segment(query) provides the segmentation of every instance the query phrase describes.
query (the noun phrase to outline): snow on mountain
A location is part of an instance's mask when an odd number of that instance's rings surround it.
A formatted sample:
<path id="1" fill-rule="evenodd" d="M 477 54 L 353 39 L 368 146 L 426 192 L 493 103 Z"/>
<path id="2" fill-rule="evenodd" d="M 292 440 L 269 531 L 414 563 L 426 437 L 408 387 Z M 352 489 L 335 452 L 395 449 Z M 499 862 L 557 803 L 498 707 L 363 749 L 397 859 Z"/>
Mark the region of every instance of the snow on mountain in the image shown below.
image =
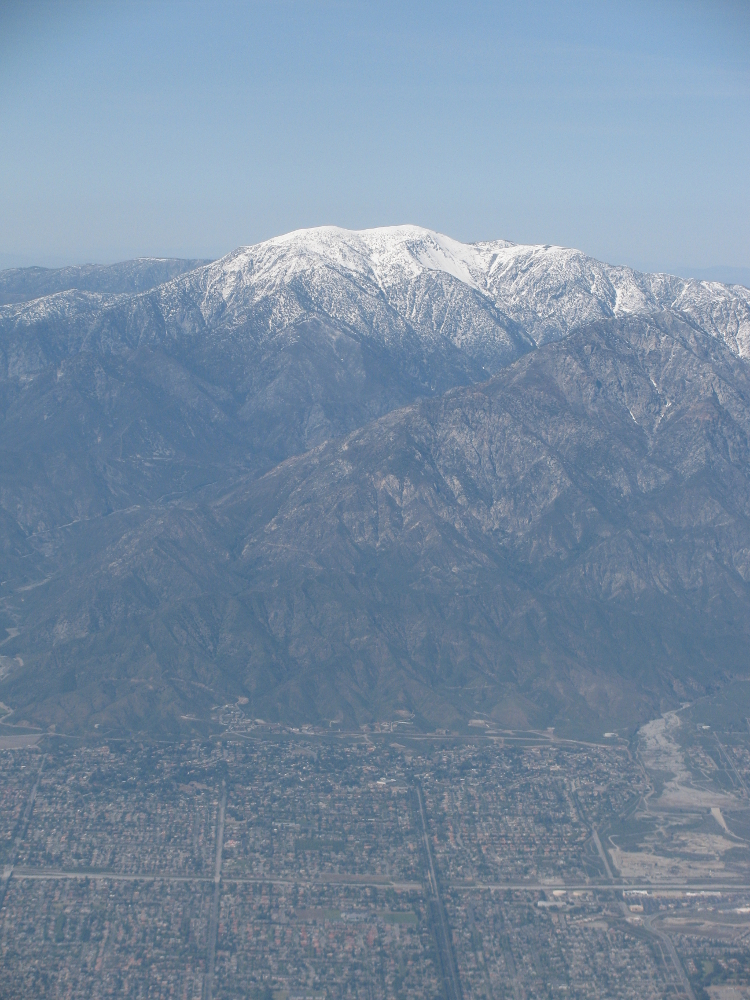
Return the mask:
<path id="1" fill-rule="evenodd" d="M 415 336 L 421 349 L 452 345 L 501 366 L 532 345 L 496 307 L 486 289 L 482 269 L 476 266 L 477 250 L 431 232 L 408 226 L 353 233 L 332 227 L 296 232 L 250 247 L 241 248 L 213 264 L 163 287 L 165 305 L 179 286 L 188 299 L 198 300 L 204 323 L 254 330 L 254 335 L 272 339 L 280 331 L 312 317 L 339 324 L 360 336 L 387 345 L 406 347 Z"/>
<path id="2" fill-rule="evenodd" d="M 31 346 L 21 333 L 25 329 L 57 330 L 57 349 L 72 350 L 97 338 L 110 349 L 122 334 L 128 346 L 189 337 L 239 338 L 263 351 L 310 319 L 403 358 L 435 358 L 438 353 L 462 356 L 473 371 L 493 373 L 532 347 L 563 338 L 580 325 L 624 314 L 649 315 L 669 310 L 700 330 L 724 341 L 735 355 L 750 358 L 750 290 L 743 287 L 636 271 L 600 262 L 577 250 L 551 246 L 523 246 L 500 240 L 468 245 L 415 225 L 356 231 L 327 227 L 296 231 L 253 246 L 240 248 L 219 260 L 177 276 L 150 291 L 123 297 L 68 291 L 24 304 L 0 307 L 0 330 L 16 331 L 15 352 L 27 360 Z M 12 347 L 0 339 L 0 355 Z"/>
<path id="3" fill-rule="evenodd" d="M 356 725 L 410 690 L 426 720 L 437 704 L 452 706 L 458 681 L 484 702 L 526 704 L 538 694 L 546 717 L 556 704 L 562 719 L 575 717 L 597 678 L 596 704 L 608 704 L 614 684 L 633 677 L 654 703 L 746 669 L 750 615 L 749 469 L 750 309 L 748 289 L 610 267 L 571 249 L 492 242 L 466 245 L 414 226 L 358 232 L 328 228 L 290 233 L 142 290 L 113 294 L 117 282 L 154 281 L 155 261 L 96 278 L 100 291 L 73 289 L 0 308 L 0 531 L 6 615 L 19 633 L 2 653 L 24 663 L 0 692 L 25 717 L 42 725 L 77 726 L 95 711 L 106 726 L 141 717 L 145 727 L 209 708 L 215 698 L 253 697 L 253 713 L 326 718 L 333 690 Z M 161 678 L 147 704 L 138 700 L 144 670 Z M 29 294 L 40 286 L 18 274 L 8 286 Z M 60 677 L 74 677 L 74 689 L 61 691 Z"/>
<path id="4" fill-rule="evenodd" d="M 182 281 L 199 281 L 204 295 L 201 307 L 207 322 L 227 310 L 237 324 L 262 315 L 270 334 L 309 315 L 326 315 L 369 335 L 396 336 L 408 325 L 428 340 L 447 336 L 455 345 L 472 351 L 494 346 L 510 349 L 514 329 L 527 335 L 537 345 L 559 339 L 579 325 L 605 317 L 675 311 L 706 332 L 723 339 L 736 355 L 750 357 L 750 289 L 639 271 L 602 263 L 576 250 L 552 246 L 524 246 L 502 241 L 466 244 L 417 226 L 398 226 L 356 232 L 332 227 L 301 230 L 238 250 Z"/>

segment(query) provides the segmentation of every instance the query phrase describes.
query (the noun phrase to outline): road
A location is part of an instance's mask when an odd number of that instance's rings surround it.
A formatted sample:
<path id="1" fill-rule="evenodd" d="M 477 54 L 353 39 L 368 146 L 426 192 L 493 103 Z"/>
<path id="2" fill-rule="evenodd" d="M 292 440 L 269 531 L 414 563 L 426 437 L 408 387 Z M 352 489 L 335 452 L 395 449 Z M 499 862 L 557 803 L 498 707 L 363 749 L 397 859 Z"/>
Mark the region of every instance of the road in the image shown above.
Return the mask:
<path id="1" fill-rule="evenodd" d="M 583 882 L 577 883 L 557 882 L 451 882 L 451 889 L 458 891 L 546 891 L 552 892 L 556 890 L 602 892 L 651 892 L 655 893 L 673 891 L 696 892 L 717 892 L 721 891 L 738 892 L 750 891 L 750 883 L 726 882 L 693 883 L 675 882 L 663 882 L 657 883 L 645 882 L 633 883 L 623 882 L 607 884 L 603 883 Z"/>
<path id="2" fill-rule="evenodd" d="M 599 855 L 604 867 L 608 880 L 613 881 L 614 878 L 609 865 L 607 857 L 600 840 L 597 829 L 594 827 L 592 830 L 592 836 Z"/>
<path id="3" fill-rule="evenodd" d="M 750 883 L 688 883 L 680 882 L 607 884 L 587 882 L 457 882 L 451 882 L 451 889 L 458 892 L 507 891 L 523 892 L 582 891 L 601 893 L 642 892 L 750 892 Z M 19 880 L 105 880 L 130 882 L 141 881 L 185 883 L 215 883 L 215 877 L 163 872 L 116 872 L 109 870 L 28 868 L 15 866 L 12 870 L 12 877 Z M 422 883 L 389 879 L 379 875 L 366 876 L 354 879 L 345 875 L 336 875 L 307 878 L 263 876 L 235 876 L 224 873 L 220 881 L 229 884 L 270 885 L 287 886 L 298 885 L 307 887 L 322 886 L 359 886 L 371 888 L 390 888 L 401 891 L 422 892 Z M 11 868 L 5 868 L 5 878 L 11 873 Z"/>
<path id="4" fill-rule="evenodd" d="M 215 883 L 215 876 L 182 875 L 166 872 L 117 872 L 106 870 L 68 869 L 52 869 L 16 867 L 5 871 L 18 880 L 103 880 L 133 882 L 139 881 L 185 883 Z M 225 884 L 238 884 L 312 887 L 317 886 L 350 886 L 385 889 L 389 888 L 401 891 L 422 892 L 422 883 L 394 880 L 375 875 L 370 878 L 352 878 L 344 875 L 324 876 L 319 878 L 265 877 L 235 876 L 223 874 L 221 880 Z"/>
<path id="5" fill-rule="evenodd" d="M 674 984 L 677 989 L 681 988 L 689 1000 L 696 1000 L 688 979 L 671 940 L 667 934 L 652 926 L 653 917 L 646 917 L 643 925 L 658 939 L 670 958 L 676 980 Z M 593 839 L 609 880 L 613 884 L 614 878 L 607 857 L 600 840 L 597 829 L 593 828 L 592 834 Z M 623 898 L 620 905 L 626 918 L 630 916 L 628 905 Z"/>
<path id="6" fill-rule="evenodd" d="M 689 1000 L 696 1000 L 695 995 L 675 949 L 671 939 L 668 934 L 653 926 L 654 916 L 649 916 L 645 918 L 644 923 L 652 934 L 654 934 L 664 947 L 668 954 L 678 981 Z"/>
<path id="7" fill-rule="evenodd" d="M 438 962 L 442 976 L 446 1000 L 462 1000 L 462 992 L 454 955 L 451 935 L 444 906 L 440 897 L 431 850 L 421 789 L 416 785 L 413 792 L 416 817 L 421 825 L 423 845 L 427 863 L 428 887 L 428 909 L 432 922 L 436 942 Z"/>
<path id="8" fill-rule="evenodd" d="M 3 871 L 0 886 L 0 909 L 2 906 L 7 889 L 14 871 L 14 862 L 27 830 L 46 758 L 46 753 L 42 758 L 35 782 L 31 790 L 22 816 L 18 826 L 10 862 Z"/>
<path id="9" fill-rule="evenodd" d="M 215 871 L 214 878 L 214 892 L 208 937 L 208 948 L 207 973 L 204 994 L 205 1000 L 212 1000 L 213 982 L 215 963 L 215 953 L 218 930 L 222 856 L 227 794 L 226 785 L 222 781 L 222 789 L 217 826 Z"/>

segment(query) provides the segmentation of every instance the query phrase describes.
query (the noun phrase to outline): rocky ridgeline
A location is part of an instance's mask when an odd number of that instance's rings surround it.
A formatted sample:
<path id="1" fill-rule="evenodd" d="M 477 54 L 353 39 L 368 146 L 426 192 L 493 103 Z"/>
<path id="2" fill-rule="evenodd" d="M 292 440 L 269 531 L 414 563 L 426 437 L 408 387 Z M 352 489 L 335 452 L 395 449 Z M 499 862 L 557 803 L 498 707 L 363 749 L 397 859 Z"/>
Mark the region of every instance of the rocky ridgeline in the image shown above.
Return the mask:
<path id="1" fill-rule="evenodd" d="M 340 716 L 354 726 L 384 710 L 409 709 L 425 725 L 460 723 L 480 706 L 505 723 L 593 727 L 636 721 L 662 704 L 703 691 L 746 669 L 750 550 L 747 506 L 750 290 L 607 266 L 572 250 L 495 242 L 468 246 L 414 226 L 355 233 L 330 228 L 300 232 L 237 251 L 215 263 L 134 262 L 107 276 L 68 272 L 62 291 L 0 308 L 0 400 L 1 414 L 0 544 L 5 566 L 0 625 L 12 631 L 2 649 L 0 699 L 47 725 L 182 726 L 185 714 L 203 718 L 217 700 L 243 697 L 256 716 L 312 721 Z M 4 274 L 0 288 L 41 289 L 40 277 Z"/>

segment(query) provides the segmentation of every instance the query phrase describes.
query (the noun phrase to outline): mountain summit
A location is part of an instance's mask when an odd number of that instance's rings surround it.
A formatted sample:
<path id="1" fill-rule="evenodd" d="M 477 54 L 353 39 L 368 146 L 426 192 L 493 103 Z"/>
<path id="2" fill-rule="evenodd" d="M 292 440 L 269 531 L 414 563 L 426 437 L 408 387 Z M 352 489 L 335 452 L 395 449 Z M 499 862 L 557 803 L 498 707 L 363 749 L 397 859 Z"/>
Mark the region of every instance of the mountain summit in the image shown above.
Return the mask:
<path id="1" fill-rule="evenodd" d="M 428 230 L 404 226 L 358 232 L 329 228 L 300 231 L 234 252 L 211 264 L 136 262 L 108 275 L 67 274 L 63 291 L 0 307 L 0 545 L 3 556 L 0 698 L 22 719 L 69 729 L 98 725 L 156 730 L 208 719 L 214 705 L 240 698 L 255 715 L 303 722 L 339 718 L 351 726 L 406 709 L 424 726 L 459 725 L 480 708 L 506 724 L 596 727 L 633 723 L 664 705 L 725 682 L 746 669 L 750 593 L 748 513 L 750 290 L 613 267 L 566 248 L 493 242 L 465 245 Z M 6 287 L 33 288 L 37 278 L 16 273 Z M 164 269 L 169 280 L 147 287 Z"/>
<path id="2" fill-rule="evenodd" d="M 676 311 L 701 329 L 723 339 L 734 352 L 746 358 L 750 352 L 750 289 L 659 274 L 646 274 L 601 263 L 576 250 L 552 246 L 523 246 L 504 241 L 467 244 L 416 226 L 398 226 L 356 232 L 330 227 L 297 231 L 252 247 L 242 248 L 196 273 L 187 283 L 201 287 L 203 313 L 214 318 L 223 309 L 240 322 L 252 315 L 267 318 L 269 334 L 313 315 L 329 317 L 368 336 L 392 336 L 394 323 L 415 329 L 425 342 L 447 340 L 469 353 L 500 357 L 506 344 L 495 325 L 518 326 L 536 347 L 557 339 L 584 323 L 616 316 Z"/>
<path id="3" fill-rule="evenodd" d="M 603 264 L 578 251 L 552 246 L 527 246 L 501 241 L 465 245 L 437 233 L 410 225 L 356 232 L 330 228 L 299 231 L 254 247 L 241 250 L 206 270 L 224 276 L 238 272 L 251 275 L 247 282 L 260 299 L 293 283 L 306 290 L 314 306 L 333 312 L 325 297 L 323 273 L 328 272 L 332 280 L 357 276 L 363 287 L 378 288 L 391 306 L 409 319 L 418 316 L 413 289 L 431 277 L 446 276 L 477 292 L 506 318 L 521 325 L 537 346 L 565 335 L 572 328 L 586 322 L 621 315 L 677 311 L 703 329 L 724 338 L 734 352 L 746 357 L 750 348 L 750 294 L 747 289 L 635 271 Z M 468 347 L 478 339 L 478 331 L 461 331 L 455 339 Z"/>

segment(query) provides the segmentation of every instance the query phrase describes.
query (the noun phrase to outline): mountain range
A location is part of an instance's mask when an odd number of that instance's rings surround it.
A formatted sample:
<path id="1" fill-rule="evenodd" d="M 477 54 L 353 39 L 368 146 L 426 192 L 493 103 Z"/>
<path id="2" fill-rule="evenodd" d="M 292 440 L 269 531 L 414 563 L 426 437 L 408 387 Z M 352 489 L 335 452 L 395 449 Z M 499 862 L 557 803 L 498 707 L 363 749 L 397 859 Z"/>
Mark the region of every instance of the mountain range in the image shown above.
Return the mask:
<path id="1" fill-rule="evenodd" d="M 137 261 L 106 268 L 0 272 L 0 627 L 0 696 L 18 721 L 66 730 L 178 731 L 205 722 L 215 705 L 238 701 L 252 718 L 350 726 L 409 715 L 420 728 L 461 727 L 478 715 L 504 726 L 596 732 L 626 726 L 747 674 L 750 609 L 749 433 L 750 429 L 750 289 L 605 265 L 573 249 L 496 242 L 465 245 L 428 230 L 409 226 L 359 232 L 328 228 L 291 233 L 211 262 Z"/>

